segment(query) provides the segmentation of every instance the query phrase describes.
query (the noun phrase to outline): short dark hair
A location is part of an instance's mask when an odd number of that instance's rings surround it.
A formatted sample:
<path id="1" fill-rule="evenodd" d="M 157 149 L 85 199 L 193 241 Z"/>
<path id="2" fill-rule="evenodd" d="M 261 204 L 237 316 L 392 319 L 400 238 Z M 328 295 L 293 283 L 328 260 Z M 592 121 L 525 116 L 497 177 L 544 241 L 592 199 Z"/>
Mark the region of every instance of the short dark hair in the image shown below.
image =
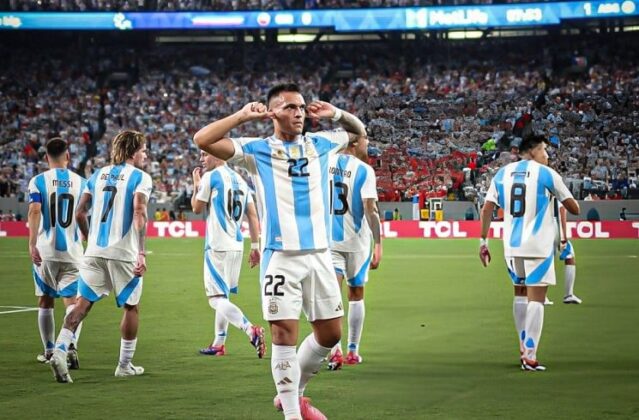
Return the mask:
<path id="1" fill-rule="evenodd" d="M 45 146 L 47 155 L 52 158 L 56 159 L 63 155 L 68 149 L 68 145 L 66 141 L 59 137 L 55 137 L 48 140 Z"/>
<path id="2" fill-rule="evenodd" d="M 294 92 L 301 93 L 300 89 L 298 85 L 294 83 L 282 83 L 284 84 L 279 84 L 273 87 L 267 92 L 266 104 L 268 108 L 270 101 L 273 97 L 279 96 L 278 95 L 283 92 Z"/>
<path id="3" fill-rule="evenodd" d="M 536 147 L 541 143 L 549 144 L 549 141 L 544 136 L 538 135 L 534 135 L 525 137 L 519 146 L 519 152 L 524 153 Z"/>

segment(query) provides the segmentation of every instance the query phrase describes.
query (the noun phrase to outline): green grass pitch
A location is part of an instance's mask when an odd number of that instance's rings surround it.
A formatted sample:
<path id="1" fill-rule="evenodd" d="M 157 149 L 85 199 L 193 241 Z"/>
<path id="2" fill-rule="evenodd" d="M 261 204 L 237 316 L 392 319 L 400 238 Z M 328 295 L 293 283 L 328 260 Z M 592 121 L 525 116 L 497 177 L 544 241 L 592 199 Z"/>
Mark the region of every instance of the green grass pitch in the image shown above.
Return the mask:
<path id="1" fill-rule="evenodd" d="M 539 357 L 549 368 L 545 373 L 520 372 L 512 314 L 512 288 L 506 273 L 500 241 L 491 241 L 493 264 L 485 270 L 479 263 L 476 240 L 386 240 L 381 268 L 371 273 L 366 292 L 366 321 L 361 348 L 364 364 L 337 372 L 322 371 L 307 387 L 307 395 L 331 419 L 474 419 L 478 418 L 557 419 L 639 418 L 639 338 L 637 324 L 639 320 L 639 240 L 574 240 L 577 257 L 576 293 L 585 301 L 582 305 L 563 305 L 563 264 L 556 263 L 559 284 L 549 292 L 556 305 L 547 307 Z M 202 291 L 202 239 L 149 239 L 148 272 L 144 279 L 139 340 L 134 362 L 147 370 L 143 377 L 122 379 L 113 377 L 118 357 L 120 312 L 111 296 L 95 305 L 84 325 L 79 346 L 81 370 L 72 372 L 75 384 L 57 384 L 49 368 L 34 361 L 41 348 L 36 311 L 0 314 L 0 417 L 10 419 L 43 418 L 282 419 L 271 405 L 275 390 L 271 379 L 269 358 L 258 361 L 244 334 L 231 327 L 227 344 L 228 356 L 218 358 L 199 356 L 196 351 L 210 342 L 214 318 Z M 0 276 L 3 292 L 0 296 L 0 312 L 10 310 L 6 306 L 36 306 L 26 240 L 4 238 L 0 240 Z M 244 266 L 237 303 L 253 323 L 261 323 L 257 271 Z M 63 314 L 61 301 L 56 304 L 56 322 L 59 327 Z M 301 338 L 310 331 L 304 320 Z"/>

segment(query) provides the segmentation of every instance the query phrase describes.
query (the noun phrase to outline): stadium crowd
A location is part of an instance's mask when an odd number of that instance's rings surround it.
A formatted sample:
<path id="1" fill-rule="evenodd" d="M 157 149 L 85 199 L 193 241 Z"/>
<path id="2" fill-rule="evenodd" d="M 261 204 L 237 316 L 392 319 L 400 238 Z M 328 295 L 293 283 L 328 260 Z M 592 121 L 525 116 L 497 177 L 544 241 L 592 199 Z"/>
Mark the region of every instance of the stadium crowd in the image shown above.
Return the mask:
<path id="1" fill-rule="evenodd" d="M 394 7 L 434 6 L 467 5 L 533 2 L 533 0 L 528 1 L 506 0 L 230 0 L 87 0 L 1 0 L 0 5 L 0 10 L 27 11 L 233 11 L 256 10 L 291 10 L 345 8 L 371 8 Z"/>
<path id="2" fill-rule="evenodd" d="M 578 197 L 625 198 L 636 189 L 636 174 L 639 167 L 639 76 L 636 51 L 618 43 L 608 43 L 585 57 L 562 49 L 537 51 L 533 45 L 525 55 L 517 44 L 474 43 L 431 49 L 418 54 L 382 46 L 313 46 L 306 50 L 280 47 L 222 51 L 163 48 L 141 53 L 92 50 L 82 54 L 46 51 L 10 54 L 0 73 L 0 196 L 22 196 L 27 180 L 43 168 L 43 141 L 57 134 L 70 141 L 73 160 L 70 164 L 85 176 L 108 162 L 107 144 L 123 128 L 139 130 L 147 135 L 151 160 L 149 170 L 155 185 L 153 201 L 164 203 L 182 202 L 192 195 L 190 177 L 198 152 L 191 141 L 194 133 L 209 122 L 232 113 L 250 101 L 262 98 L 274 81 L 299 80 L 308 100 L 318 98 L 359 115 L 369 128 L 371 161 L 377 173 L 380 201 L 409 200 L 414 196 L 480 200 L 496 168 L 513 159 L 524 129 L 546 134 L 557 147 L 551 149 L 551 159 Z M 233 136 L 249 136 L 267 131 L 268 120 L 233 131 Z M 315 131 L 318 123 L 309 122 L 307 129 Z"/>

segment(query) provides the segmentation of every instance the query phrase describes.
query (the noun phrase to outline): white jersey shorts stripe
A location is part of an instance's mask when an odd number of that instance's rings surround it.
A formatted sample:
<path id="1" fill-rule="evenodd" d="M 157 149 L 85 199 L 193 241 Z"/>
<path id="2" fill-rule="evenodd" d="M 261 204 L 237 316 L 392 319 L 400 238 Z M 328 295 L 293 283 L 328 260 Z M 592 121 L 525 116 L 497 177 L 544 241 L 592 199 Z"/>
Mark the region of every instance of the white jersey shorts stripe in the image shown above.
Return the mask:
<path id="1" fill-rule="evenodd" d="M 547 258 L 534 258 L 514 257 L 506 258 L 506 262 L 507 270 L 514 286 L 548 286 L 556 284 L 556 279 L 554 267 L 554 250 Z"/>
<path id="2" fill-rule="evenodd" d="M 79 275 L 74 263 L 67 263 L 52 261 L 43 261 L 40 267 L 34 265 L 32 269 L 33 276 L 36 289 L 36 296 L 41 296 L 45 295 L 54 298 L 72 298 L 77 296 Z M 51 270 L 57 271 L 56 278 L 45 278 L 52 275 Z M 57 284 L 56 288 L 53 284 Z"/>

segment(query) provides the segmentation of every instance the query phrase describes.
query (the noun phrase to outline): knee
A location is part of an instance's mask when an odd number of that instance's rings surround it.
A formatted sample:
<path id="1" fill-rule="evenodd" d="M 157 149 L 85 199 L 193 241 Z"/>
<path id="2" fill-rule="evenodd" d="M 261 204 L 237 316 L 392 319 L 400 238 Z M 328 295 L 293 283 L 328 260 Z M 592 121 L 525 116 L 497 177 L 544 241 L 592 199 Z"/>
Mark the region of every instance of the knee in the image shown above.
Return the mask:
<path id="1" fill-rule="evenodd" d="M 364 299 L 364 287 L 349 287 L 349 292 L 348 297 L 349 301 L 360 301 Z"/>
<path id="2" fill-rule="evenodd" d="M 210 297 L 209 296 L 208 301 L 209 305 L 212 309 L 217 310 L 221 300 L 225 299 L 227 298 L 223 295 L 218 295 Z"/>
<path id="3" fill-rule="evenodd" d="M 40 296 L 38 300 L 38 307 L 41 308 L 45 309 L 54 308 L 54 300 L 52 297 L 48 296 L 44 295 L 46 296 Z"/>

